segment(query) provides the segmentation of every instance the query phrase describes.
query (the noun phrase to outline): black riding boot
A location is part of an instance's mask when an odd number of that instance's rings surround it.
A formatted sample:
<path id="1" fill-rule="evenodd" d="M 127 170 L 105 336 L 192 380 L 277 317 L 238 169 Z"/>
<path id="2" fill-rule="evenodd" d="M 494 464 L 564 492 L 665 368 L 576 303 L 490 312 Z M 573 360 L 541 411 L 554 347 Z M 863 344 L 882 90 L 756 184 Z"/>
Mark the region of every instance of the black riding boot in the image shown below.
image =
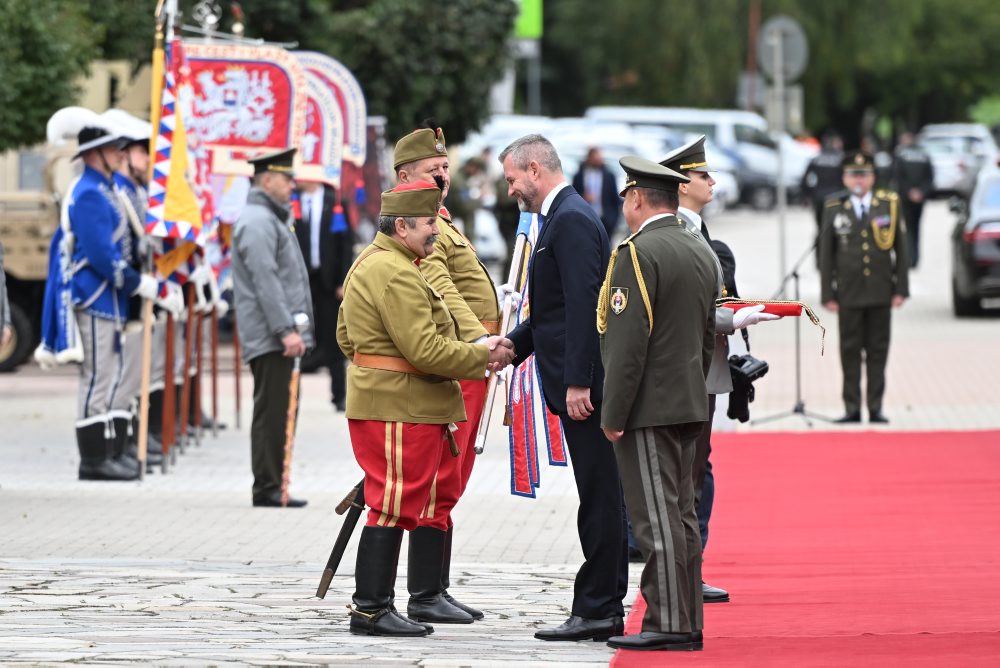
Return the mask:
<path id="1" fill-rule="evenodd" d="M 76 428 L 76 437 L 81 460 L 78 474 L 80 480 L 95 480 L 118 481 L 135 479 L 137 472 L 124 470 L 113 462 L 109 455 L 109 442 L 107 436 L 107 423 L 102 421 Z"/>
<path id="2" fill-rule="evenodd" d="M 428 635 L 429 631 L 425 626 L 411 621 L 398 614 L 393 606 L 393 586 L 403 532 L 400 528 L 365 526 L 362 531 L 357 553 L 356 577 L 356 591 L 353 597 L 354 607 L 351 613 L 350 630 L 352 634 L 403 637 L 418 637 Z"/>
<path id="3" fill-rule="evenodd" d="M 428 622 L 465 624 L 473 621 L 473 616 L 448 602 L 442 595 L 442 571 L 447 532 L 429 527 L 419 527 L 410 532 L 407 582 L 410 598 L 407 607 L 407 614 L 415 620 Z"/>
<path id="4" fill-rule="evenodd" d="M 125 418 L 115 417 L 112 421 L 112 451 L 111 456 L 115 464 L 124 470 L 129 471 L 133 471 L 138 477 L 138 460 L 129 453 L 129 434 L 130 418 Z"/>
<path id="5" fill-rule="evenodd" d="M 162 465 L 162 445 L 152 430 L 151 419 L 147 424 L 147 442 L 146 463 L 147 473 L 154 467 Z M 131 422 L 131 432 L 129 436 L 127 453 L 129 457 L 138 460 L 138 444 L 139 422 L 138 417 L 134 416 Z M 152 406 L 150 406 L 150 416 L 152 412 Z"/>
<path id="6" fill-rule="evenodd" d="M 452 605 L 462 610 L 471 615 L 474 620 L 479 620 L 484 618 L 484 613 L 476 609 L 466 605 L 456 600 L 447 590 L 450 586 L 450 568 L 452 547 L 453 531 L 454 526 L 448 529 L 446 536 L 441 577 L 441 596 Z"/>

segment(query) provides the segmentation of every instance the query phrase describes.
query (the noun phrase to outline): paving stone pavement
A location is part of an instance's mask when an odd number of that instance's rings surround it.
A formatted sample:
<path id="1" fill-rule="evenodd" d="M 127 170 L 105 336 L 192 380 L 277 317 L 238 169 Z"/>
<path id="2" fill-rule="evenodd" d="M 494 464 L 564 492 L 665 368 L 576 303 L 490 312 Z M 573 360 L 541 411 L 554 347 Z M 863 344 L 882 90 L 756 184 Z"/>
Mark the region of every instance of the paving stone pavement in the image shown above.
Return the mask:
<path id="1" fill-rule="evenodd" d="M 543 466 L 537 500 L 510 496 L 506 438 L 496 417 L 486 452 L 477 464 L 467 495 L 456 509 L 454 594 L 487 612 L 486 620 L 467 626 L 437 626 L 433 637 L 409 640 L 372 639 L 348 634 L 346 609 L 353 587 L 354 546 L 350 547 L 325 601 L 312 596 L 341 521 L 331 510 L 362 475 L 352 457 L 344 417 L 331 409 L 326 374 L 305 375 L 292 481 L 293 494 L 310 500 L 304 510 L 251 509 L 248 433 L 252 380 L 243 374 L 243 430 L 235 429 L 231 356 L 226 353 L 220 385 L 220 411 L 229 428 L 188 449 L 169 474 L 153 473 L 140 483 L 78 482 L 73 428 L 77 382 L 74 368 L 45 373 L 29 366 L 0 380 L 0 664 L 149 663 L 168 665 L 245 664 L 289 665 L 378 663 L 427 666 L 552 665 L 606 665 L 613 653 L 602 643 L 542 643 L 531 638 L 536 627 L 560 623 L 569 613 L 573 575 L 582 557 L 575 533 L 576 489 L 569 469 Z M 951 223 L 943 202 L 932 202 L 925 212 L 924 264 L 913 277 L 913 298 L 895 317 L 886 402 L 892 429 L 1000 429 L 1000 395 L 994 390 L 1000 373 L 1000 320 L 995 316 L 957 320 L 950 315 L 947 241 Z M 736 210 L 711 221 L 713 236 L 729 243 L 737 256 L 740 290 L 746 297 L 769 297 L 779 281 L 775 216 Z M 753 352 L 772 364 L 752 407 L 755 418 L 785 411 L 794 403 L 794 321 L 788 319 L 753 329 Z M 827 328 L 826 355 L 820 356 L 819 330 L 802 321 L 803 396 L 810 411 L 839 415 L 840 376 L 835 317 L 816 308 Z M 816 227 L 804 209 L 789 214 L 789 258 L 810 243 Z M 807 430 L 799 415 L 764 425 L 732 423 L 719 414 L 719 429 Z M 812 260 L 802 267 L 802 298 L 818 307 L 818 281 Z M 396 586 L 405 608 L 405 565 Z M 639 571 L 633 566 L 628 601 L 633 599 Z M 725 488 L 719 487 L 715 503 L 725 503 Z"/>

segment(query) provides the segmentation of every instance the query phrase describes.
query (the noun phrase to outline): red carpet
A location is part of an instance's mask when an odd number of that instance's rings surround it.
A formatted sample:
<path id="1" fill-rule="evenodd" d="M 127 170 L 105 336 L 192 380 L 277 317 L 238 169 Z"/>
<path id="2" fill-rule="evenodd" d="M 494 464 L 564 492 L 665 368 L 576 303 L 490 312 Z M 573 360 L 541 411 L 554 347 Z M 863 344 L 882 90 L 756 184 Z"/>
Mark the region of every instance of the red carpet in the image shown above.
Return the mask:
<path id="1" fill-rule="evenodd" d="M 611 664 L 620 667 L 697 663 L 715 666 L 1000 666 L 1000 432 L 859 432 L 803 433 L 725 434 L 714 437 L 712 457 L 716 482 L 716 499 L 704 569 L 705 581 L 730 591 L 732 603 L 705 605 L 705 650 L 699 653 L 618 651 Z M 640 599 L 626 623 L 626 633 L 638 632 L 644 605 Z"/>

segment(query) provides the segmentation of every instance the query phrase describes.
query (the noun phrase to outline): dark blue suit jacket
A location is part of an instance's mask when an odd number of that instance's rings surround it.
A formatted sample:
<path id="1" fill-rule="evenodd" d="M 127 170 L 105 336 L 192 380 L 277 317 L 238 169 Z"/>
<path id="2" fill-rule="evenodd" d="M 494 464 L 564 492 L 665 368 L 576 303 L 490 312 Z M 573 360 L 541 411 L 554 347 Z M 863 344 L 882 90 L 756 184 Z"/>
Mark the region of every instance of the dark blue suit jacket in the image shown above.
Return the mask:
<path id="1" fill-rule="evenodd" d="M 566 388 L 571 385 L 591 387 L 591 402 L 597 403 L 602 397 L 604 375 L 596 326 L 596 309 L 598 294 L 606 272 L 610 253 L 608 238 L 602 222 L 590 206 L 570 185 L 556 195 L 543 225 L 529 264 L 529 319 L 509 333 L 517 354 L 515 366 L 535 352 L 546 401 L 553 412 L 566 414 Z"/>

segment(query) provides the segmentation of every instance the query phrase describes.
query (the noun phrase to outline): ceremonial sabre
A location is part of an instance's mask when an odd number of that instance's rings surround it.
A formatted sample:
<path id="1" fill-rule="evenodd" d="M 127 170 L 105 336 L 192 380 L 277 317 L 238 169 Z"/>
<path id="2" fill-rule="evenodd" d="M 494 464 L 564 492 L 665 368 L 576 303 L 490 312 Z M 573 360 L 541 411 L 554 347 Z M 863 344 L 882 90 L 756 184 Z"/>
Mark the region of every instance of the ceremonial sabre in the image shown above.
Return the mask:
<path id="1" fill-rule="evenodd" d="M 533 214 L 527 213 L 522 213 L 520 218 L 515 240 L 515 244 L 511 266 L 508 277 L 508 285 L 512 286 L 519 294 L 524 284 L 522 277 L 525 261 L 525 248 Z M 496 397 L 499 373 L 494 373 L 490 375 L 484 407 L 477 430 L 474 449 L 476 454 L 480 454 L 484 451 L 487 433 Z M 506 294 L 501 311 L 501 321 L 498 333 L 502 336 L 506 336 L 510 325 L 510 320 L 516 308 L 512 294 Z"/>
<path id="2" fill-rule="evenodd" d="M 351 536 L 365 506 L 364 491 L 364 479 L 362 479 L 335 508 L 335 512 L 339 515 L 347 512 L 344 523 L 338 535 L 319 584 L 316 595 L 320 599 L 325 598 L 331 582 L 338 568 Z"/>
<path id="3" fill-rule="evenodd" d="M 293 368 L 289 384 L 289 399 L 286 426 L 283 469 L 281 483 L 281 507 L 287 507 L 289 496 L 290 473 L 294 444 L 298 403 L 299 384 L 301 372 L 301 354 L 294 358 Z M 300 334 L 308 330 L 310 322 L 307 313 L 295 313 L 294 318 L 294 330 Z"/>

